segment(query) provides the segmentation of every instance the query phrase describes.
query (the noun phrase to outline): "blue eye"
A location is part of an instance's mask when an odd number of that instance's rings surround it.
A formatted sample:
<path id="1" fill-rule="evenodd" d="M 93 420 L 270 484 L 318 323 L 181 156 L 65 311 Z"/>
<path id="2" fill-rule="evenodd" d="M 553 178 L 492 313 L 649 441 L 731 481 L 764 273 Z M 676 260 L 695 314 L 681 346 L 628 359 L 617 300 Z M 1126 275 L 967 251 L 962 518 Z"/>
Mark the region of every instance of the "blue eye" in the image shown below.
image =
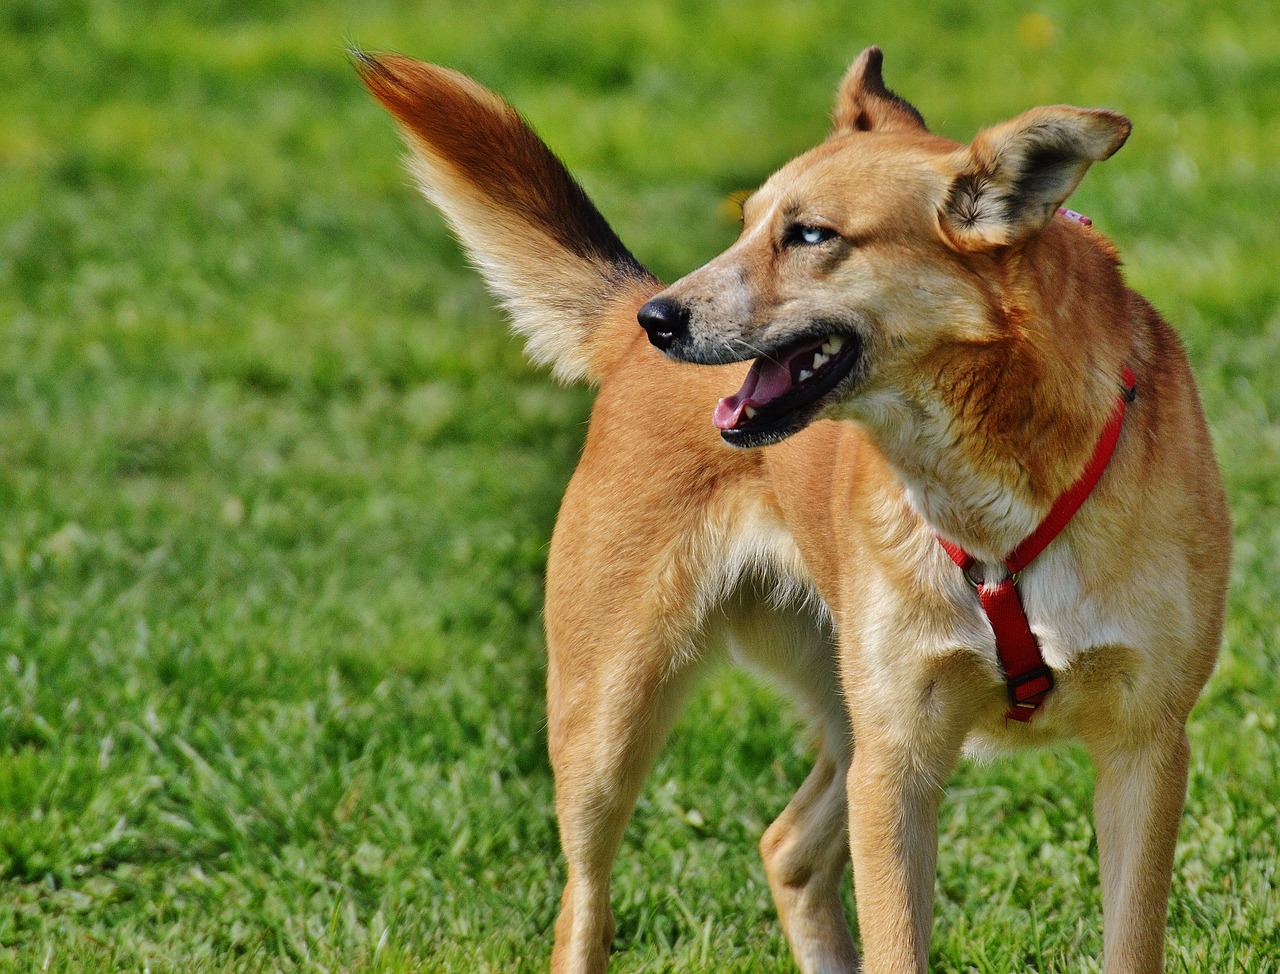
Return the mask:
<path id="1" fill-rule="evenodd" d="M 816 246 L 835 238 L 835 232 L 827 228 L 815 225 L 795 224 L 789 230 L 787 236 L 790 243 L 808 246 Z"/>

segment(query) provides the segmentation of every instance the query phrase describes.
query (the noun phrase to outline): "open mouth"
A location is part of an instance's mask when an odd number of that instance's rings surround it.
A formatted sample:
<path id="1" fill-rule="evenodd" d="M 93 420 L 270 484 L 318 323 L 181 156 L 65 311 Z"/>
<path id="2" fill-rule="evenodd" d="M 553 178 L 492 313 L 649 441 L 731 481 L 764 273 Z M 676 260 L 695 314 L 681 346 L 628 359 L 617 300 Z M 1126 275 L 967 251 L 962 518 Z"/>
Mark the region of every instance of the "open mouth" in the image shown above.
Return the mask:
<path id="1" fill-rule="evenodd" d="M 831 333 L 821 337 L 804 339 L 753 361 L 740 391 L 720 400 L 712 420 L 728 444 L 745 447 L 762 446 L 782 439 L 802 429 L 816 415 L 818 403 L 848 376 L 861 357 L 862 343 L 856 335 Z"/>

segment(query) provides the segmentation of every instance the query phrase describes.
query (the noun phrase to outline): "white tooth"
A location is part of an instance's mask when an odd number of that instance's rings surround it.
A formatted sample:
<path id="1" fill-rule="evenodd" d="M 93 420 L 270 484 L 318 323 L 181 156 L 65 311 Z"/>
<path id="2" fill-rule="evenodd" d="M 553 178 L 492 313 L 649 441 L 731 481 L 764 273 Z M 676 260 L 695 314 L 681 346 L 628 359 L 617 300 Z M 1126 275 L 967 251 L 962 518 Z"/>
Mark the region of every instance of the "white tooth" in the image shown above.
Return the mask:
<path id="1" fill-rule="evenodd" d="M 838 336 L 832 336 L 822 345 L 822 351 L 828 355 L 833 355 L 839 351 L 843 345 L 843 339 Z"/>
<path id="2" fill-rule="evenodd" d="M 830 360 L 830 356 L 819 353 L 814 356 L 813 363 L 814 368 L 816 369 L 820 368 Z"/>
<path id="3" fill-rule="evenodd" d="M 798 376 L 800 382 L 806 381 L 813 376 L 813 372 L 812 371 L 801 369 Z"/>
<path id="4" fill-rule="evenodd" d="M 755 408 L 748 406 L 744 407 L 744 412 L 748 419 L 753 419 L 756 415 L 757 411 Z"/>

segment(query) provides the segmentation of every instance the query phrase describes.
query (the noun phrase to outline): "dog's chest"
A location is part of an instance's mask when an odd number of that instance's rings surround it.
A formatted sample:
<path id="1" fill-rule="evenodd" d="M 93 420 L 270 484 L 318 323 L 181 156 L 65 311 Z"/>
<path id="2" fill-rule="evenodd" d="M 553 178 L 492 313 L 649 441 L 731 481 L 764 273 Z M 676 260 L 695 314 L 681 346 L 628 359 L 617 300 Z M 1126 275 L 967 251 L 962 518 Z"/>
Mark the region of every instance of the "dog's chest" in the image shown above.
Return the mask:
<path id="1" fill-rule="evenodd" d="M 848 574 L 841 587 L 845 605 L 835 613 L 846 646 L 858 655 L 869 685 L 887 694 L 920 695 L 952 678 L 966 682 L 966 693 L 989 694 L 992 723 L 1003 723 L 1004 679 L 993 628 L 983 611 L 976 591 L 955 565 L 923 544 L 911 568 Z M 1078 709 L 1099 693 L 1099 679 L 1145 680 L 1162 648 L 1151 644 L 1150 633 L 1177 629 L 1182 616 L 1189 635 L 1191 621 L 1176 584 L 1159 591 L 1150 577 L 1128 578 L 1123 585 L 1098 584 L 1067 543 L 1049 548 L 1019 580 L 1019 595 L 1045 663 L 1055 672 L 1059 684 L 1036 721 L 1044 734 L 1058 735 L 1058 715 Z"/>

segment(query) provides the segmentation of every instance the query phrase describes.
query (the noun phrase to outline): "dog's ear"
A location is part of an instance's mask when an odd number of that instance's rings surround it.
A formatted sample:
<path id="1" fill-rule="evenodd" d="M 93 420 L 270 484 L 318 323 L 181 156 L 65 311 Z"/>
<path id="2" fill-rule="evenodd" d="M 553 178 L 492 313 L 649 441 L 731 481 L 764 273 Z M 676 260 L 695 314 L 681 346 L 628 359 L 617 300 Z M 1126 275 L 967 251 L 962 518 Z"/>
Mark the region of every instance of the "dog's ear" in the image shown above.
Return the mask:
<path id="1" fill-rule="evenodd" d="M 1131 123 L 1124 115 L 1106 110 L 1055 106 L 1034 109 L 980 133 L 971 145 L 957 154 L 957 172 L 939 217 L 948 240 L 959 250 L 981 250 L 1017 243 L 1042 230 L 1079 183 L 1092 163 L 1107 159 L 1123 145 L 1131 131 Z"/>
<path id="2" fill-rule="evenodd" d="M 839 88 L 833 113 L 834 133 L 841 134 L 875 130 L 879 131 L 894 130 L 927 131 L 923 117 L 911 104 L 886 88 L 882 78 L 883 53 L 879 47 L 872 46 L 863 51 L 848 70 Z"/>

